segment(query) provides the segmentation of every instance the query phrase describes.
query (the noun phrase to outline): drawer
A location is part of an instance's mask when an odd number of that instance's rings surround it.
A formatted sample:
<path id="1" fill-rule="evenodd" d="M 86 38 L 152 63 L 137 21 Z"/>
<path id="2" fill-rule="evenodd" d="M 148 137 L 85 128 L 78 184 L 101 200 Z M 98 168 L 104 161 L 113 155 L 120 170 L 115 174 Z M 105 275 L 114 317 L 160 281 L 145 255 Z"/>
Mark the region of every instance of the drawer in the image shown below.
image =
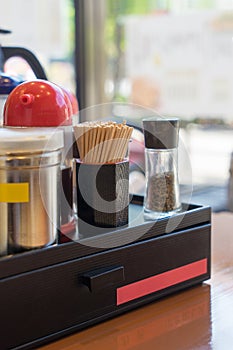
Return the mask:
<path id="1" fill-rule="evenodd" d="M 1 328 L 0 349 L 27 348 L 46 342 L 103 320 L 154 300 L 160 297 L 201 282 L 209 278 L 210 274 L 210 224 L 204 224 L 199 226 L 133 243 L 129 245 L 95 253 L 89 256 L 74 259 L 2 279 L 0 281 L 1 319 Z"/>

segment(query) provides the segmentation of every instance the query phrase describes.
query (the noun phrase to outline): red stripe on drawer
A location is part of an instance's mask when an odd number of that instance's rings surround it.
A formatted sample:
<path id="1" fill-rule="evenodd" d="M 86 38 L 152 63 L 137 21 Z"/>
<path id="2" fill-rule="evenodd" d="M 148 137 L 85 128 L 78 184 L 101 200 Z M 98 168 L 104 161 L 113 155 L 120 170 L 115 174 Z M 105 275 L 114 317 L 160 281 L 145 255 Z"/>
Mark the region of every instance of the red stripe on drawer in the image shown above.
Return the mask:
<path id="1" fill-rule="evenodd" d="M 207 273 L 207 258 L 200 260 L 168 271 L 127 285 L 119 288 L 117 288 L 117 305 L 119 305 L 144 296 L 149 294 L 169 287 L 193 278 L 201 275 Z"/>

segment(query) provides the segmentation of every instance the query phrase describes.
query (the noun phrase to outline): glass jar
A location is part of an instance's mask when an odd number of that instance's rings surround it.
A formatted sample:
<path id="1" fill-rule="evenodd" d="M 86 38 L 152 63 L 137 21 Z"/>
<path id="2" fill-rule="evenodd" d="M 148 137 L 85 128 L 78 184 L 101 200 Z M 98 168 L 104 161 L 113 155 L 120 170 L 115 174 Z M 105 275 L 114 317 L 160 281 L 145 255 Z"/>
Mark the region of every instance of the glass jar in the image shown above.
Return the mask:
<path id="1" fill-rule="evenodd" d="M 143 125 L 145 140 L 145 157 L 146 179 L 146 192 L 144 200 L 144 218 L 150 220 L 172 215 L 179 211 L 181 207 L 180 203 L 179 194 L 178 167 L 178 144 L 179 122 L 178 118 L 163 119 L 165 118 L 155 118 L 151 119 L 143 119 Z"/>

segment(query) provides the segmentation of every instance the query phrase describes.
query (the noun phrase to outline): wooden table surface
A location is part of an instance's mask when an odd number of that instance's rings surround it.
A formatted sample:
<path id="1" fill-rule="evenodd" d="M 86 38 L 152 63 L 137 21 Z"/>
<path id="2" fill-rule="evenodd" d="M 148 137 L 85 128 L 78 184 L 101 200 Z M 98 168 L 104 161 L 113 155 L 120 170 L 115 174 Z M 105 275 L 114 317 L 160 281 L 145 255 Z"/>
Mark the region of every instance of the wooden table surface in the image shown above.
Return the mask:
<path id="1" fill-rule="evenodd" d="M 130 349 L 139 350 L 171 350 L 196 349 L 200 350 L 209 349 L 229 350 L 233 349 L 233 214 L 225 212 L 213 215 L 212 228 L 212 278 L 203 284 L 164 298 L 115 318 L 69 336 L 39 348 L 45 350 L 126 350 Z"/>

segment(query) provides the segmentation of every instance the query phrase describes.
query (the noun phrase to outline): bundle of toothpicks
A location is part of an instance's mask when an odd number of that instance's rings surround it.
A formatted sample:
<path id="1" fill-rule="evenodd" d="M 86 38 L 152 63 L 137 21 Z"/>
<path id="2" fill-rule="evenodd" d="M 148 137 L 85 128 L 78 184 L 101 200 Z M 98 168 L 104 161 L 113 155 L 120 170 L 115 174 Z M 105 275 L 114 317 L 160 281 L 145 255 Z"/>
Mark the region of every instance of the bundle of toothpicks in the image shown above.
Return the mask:
<path id="1" fill-rule="evenodd" d="M 81 161 L 85 163 L 96 164 L 115 163 L 120 162 L 124 160 L 126 156 L 130 139 L 133 131 L 133 127 L 127 126 L 125 121 L 119 125 L 115 122 L 109 121 L 106 122 L 97 121 L 93 122 L 86 122 L 78 124 L 74 127 L 74 133 Z"/>

